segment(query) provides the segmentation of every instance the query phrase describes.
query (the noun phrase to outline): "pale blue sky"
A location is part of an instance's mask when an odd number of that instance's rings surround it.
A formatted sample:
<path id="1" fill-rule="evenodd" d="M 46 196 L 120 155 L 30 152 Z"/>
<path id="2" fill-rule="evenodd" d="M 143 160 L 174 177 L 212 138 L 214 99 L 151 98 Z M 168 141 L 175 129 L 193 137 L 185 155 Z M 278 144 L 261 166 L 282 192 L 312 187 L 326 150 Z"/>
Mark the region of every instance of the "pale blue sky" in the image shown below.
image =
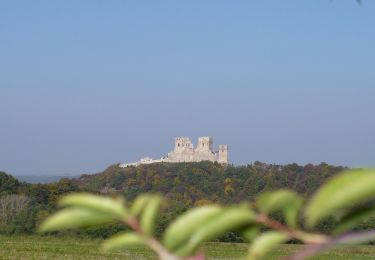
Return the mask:
<path id="1" fill-rule="evenodd" d="M 375 166 L 375 1 L 366 1 L 360 6 L 354 0 L 274 1 L 16 1 L 0 1 L 0 169 L 13 174 L 73 174 L 97 172 L 112 163 L 134 161 L 144 156 L 160 157 L 172 149 L 174 136 L 190 136 L 195 141 L 198 136 L 212 135 L 216 144 L 228 143 L 230 151 L 230 160 L 236 164 L 245 164 L 258 160 L 270 163 L 318 163 L 324 161 L 332 164 L 354 166 Z"/>

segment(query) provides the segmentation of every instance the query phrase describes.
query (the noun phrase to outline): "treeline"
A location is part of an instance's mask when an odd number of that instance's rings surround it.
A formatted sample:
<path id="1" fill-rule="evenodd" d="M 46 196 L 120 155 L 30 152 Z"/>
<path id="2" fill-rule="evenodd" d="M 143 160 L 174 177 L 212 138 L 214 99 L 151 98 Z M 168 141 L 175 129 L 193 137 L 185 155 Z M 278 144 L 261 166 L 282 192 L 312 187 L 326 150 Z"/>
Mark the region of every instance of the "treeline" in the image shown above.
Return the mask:
<path id="1" fill-rule="evenodd" d="M 120 195 L 131 201 L 139 194 L 148 192 L 161 194 L 165 197 L 167 202 L 159 220 L 158 231 L 161 232 L 167 224 L 177 215 L 191 207 L 210 203 L 229 204 L 244 201 L 252 202 L 259 193 L 282 188 L 288 188 L 296 191 L 303 196 L 308 197 L 323 183 L 329 178 L 345 169 L 323 163 L 316 165 L 309 164 L 302 166 L 296 164 L 280 165 L 275 165 L 258 162 L 245 166 L 230 166 L 224 167 L 216 163 L 206 162 L 198 163 L 162 163 L 147 165 L 141 165 L 137 167 L 120 168 L 116 165 L 112 165 L 103 172 L 91 175 L 84 175 L 76 179 L 62 179 L 57 182 L 49 184 L 28 184 L 20 181 L 0 171 L 0 233 L 6 234 L 23 233 L 35 233 L 37 227 L 47 216 L 56 211 L 58 199 L 65 194 L 78 191 L 85 191 L 116 196 Z M 121 226 L 114 225 L 92 230 L 80 231 L 82 234 L 105 237 L 124 228 Z M 233 241 L 237 240 L 236 234 L 228 234 L 224 240 Z M 320 230 L 329 230 L 331 225 L 329 221 L 322 224 Z"/>
<path id="2" fill-rule="evenodd" d="M 275 165 L 258 162 L 245 166 L 230 166 L 224 167 L 216 163 L 206 162 L 198 163 L 180 163 L 176 164 L 166 163 L 143 165 L 136 167 L 120 168 L 116 165 L 111 166 L 103 172 L 93 175 L 84 175 L 79 178 L 76 183 L 81 189 L 106 194 L 121 194 L 131 200 L 140 193 L 149 192 L 155 192 L 162 193 L 171 203 L 176 202 L 184 204 L 188 207 L 207 202 L 214 202 L 227 204 L 242 201 L 250 201 L 261 192 L 283 188 L 292 189 L 307 197 L 328 178 L 337 173 L 343 171 L 344 167 L 331 166 L 325 163 L 318 165 L 309 164 L 302 166 L 295 164 L 283 165 Z"/>

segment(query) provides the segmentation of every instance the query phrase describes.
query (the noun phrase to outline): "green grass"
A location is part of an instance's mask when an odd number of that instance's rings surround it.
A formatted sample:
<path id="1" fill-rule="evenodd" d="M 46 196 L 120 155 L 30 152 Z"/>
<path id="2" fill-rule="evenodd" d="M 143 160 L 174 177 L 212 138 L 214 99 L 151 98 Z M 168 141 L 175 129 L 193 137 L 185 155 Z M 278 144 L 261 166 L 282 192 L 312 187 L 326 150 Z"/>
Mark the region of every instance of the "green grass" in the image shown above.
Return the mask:
<path id="1" fill-rule="evenodd" d="M 102 253 L 99 248 L 100 240 L 74 238 L 48 237 L 30 236 L 16 236 L 12 237 L 0 236 L 0 259 L 36 259 L 40 260 L 45 259 L 72 259 L 76 260 L 85 259 L 155 259 L 155 255 L 149 250 L 145 248 L 134 248 L 114 253 Z M 313 258 L 318 260 L 351 259 L 375 259 L 375 246 L 344 246 L 321 254 Z M 247 249 L 246 244 L 212 243 L 208 243 L 203 247 L 209 259 L 241 259 L 246 255 Z M 298 245 L 281 245 L 278 249 L 274 250 L 267 259 L 278 259 L 291 253 L 302 247 Z"/>

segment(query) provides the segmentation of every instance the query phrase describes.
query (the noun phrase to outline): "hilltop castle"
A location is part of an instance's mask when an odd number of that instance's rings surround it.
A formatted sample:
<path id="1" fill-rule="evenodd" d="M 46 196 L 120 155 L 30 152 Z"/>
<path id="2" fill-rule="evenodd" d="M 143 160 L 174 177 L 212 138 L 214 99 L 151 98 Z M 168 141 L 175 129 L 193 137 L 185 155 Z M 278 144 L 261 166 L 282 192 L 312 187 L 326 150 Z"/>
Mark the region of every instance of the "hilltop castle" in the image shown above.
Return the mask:
<path id="1" fill-rule="evenodd" d="M 186 137 L 175 137 L 175 146 L 173 151 L 169 152 L 167 156 L 157 160 L 147 157 L 143 158 L 139 161 L 134 163 L 130 163 L 120 164 L 121 169 L 122 168 L 130 166 L 136 166 L 142 164 L 149 164 L 159 162 L 168 162 L 172 163 L 187 162 L 193 162 L 208 161 L 217 162 L 221 164 L 228 164 L 228 145 L 219 145 L 219 151 L 213 151 L 213 141 L 212 137 L 199 137 L 197 147 L 195 148 L 190 139 Z"/>

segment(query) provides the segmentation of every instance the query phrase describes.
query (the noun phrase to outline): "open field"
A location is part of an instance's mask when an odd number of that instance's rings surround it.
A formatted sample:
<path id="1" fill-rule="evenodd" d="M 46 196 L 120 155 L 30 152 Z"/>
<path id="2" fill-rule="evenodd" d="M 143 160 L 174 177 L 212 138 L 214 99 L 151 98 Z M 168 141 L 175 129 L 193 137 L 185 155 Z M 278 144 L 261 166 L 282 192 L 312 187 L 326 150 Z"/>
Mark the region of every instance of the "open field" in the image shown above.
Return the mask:
<path id="1" fill-rule="evenodd" d="M 35 236 L 18 236 L 10 237 L 0 236 L 0 259 L 75 259 L 155 259 L 154 255 L 150 250 L 143 248 L 134 248 L 125 250 L 121 252 L 111 253 L 102 253 L 99 249 L 100 240 L 72 238 L 41 237 Z M 336 259 L 375 259 L 375 246 L 347 246 L 326 252 L 311 259 L 325 259 L 329 260 Z M 213 243 L 208 243 L 203 247 L 209 259 L 242 259 L 246 254 L 247 248 L 245 244 Z M 301 247 L 297 245 L 281 245 L 278 249 L 274 250 L 268 259 L 277 259 L 290 253 Z"/>

